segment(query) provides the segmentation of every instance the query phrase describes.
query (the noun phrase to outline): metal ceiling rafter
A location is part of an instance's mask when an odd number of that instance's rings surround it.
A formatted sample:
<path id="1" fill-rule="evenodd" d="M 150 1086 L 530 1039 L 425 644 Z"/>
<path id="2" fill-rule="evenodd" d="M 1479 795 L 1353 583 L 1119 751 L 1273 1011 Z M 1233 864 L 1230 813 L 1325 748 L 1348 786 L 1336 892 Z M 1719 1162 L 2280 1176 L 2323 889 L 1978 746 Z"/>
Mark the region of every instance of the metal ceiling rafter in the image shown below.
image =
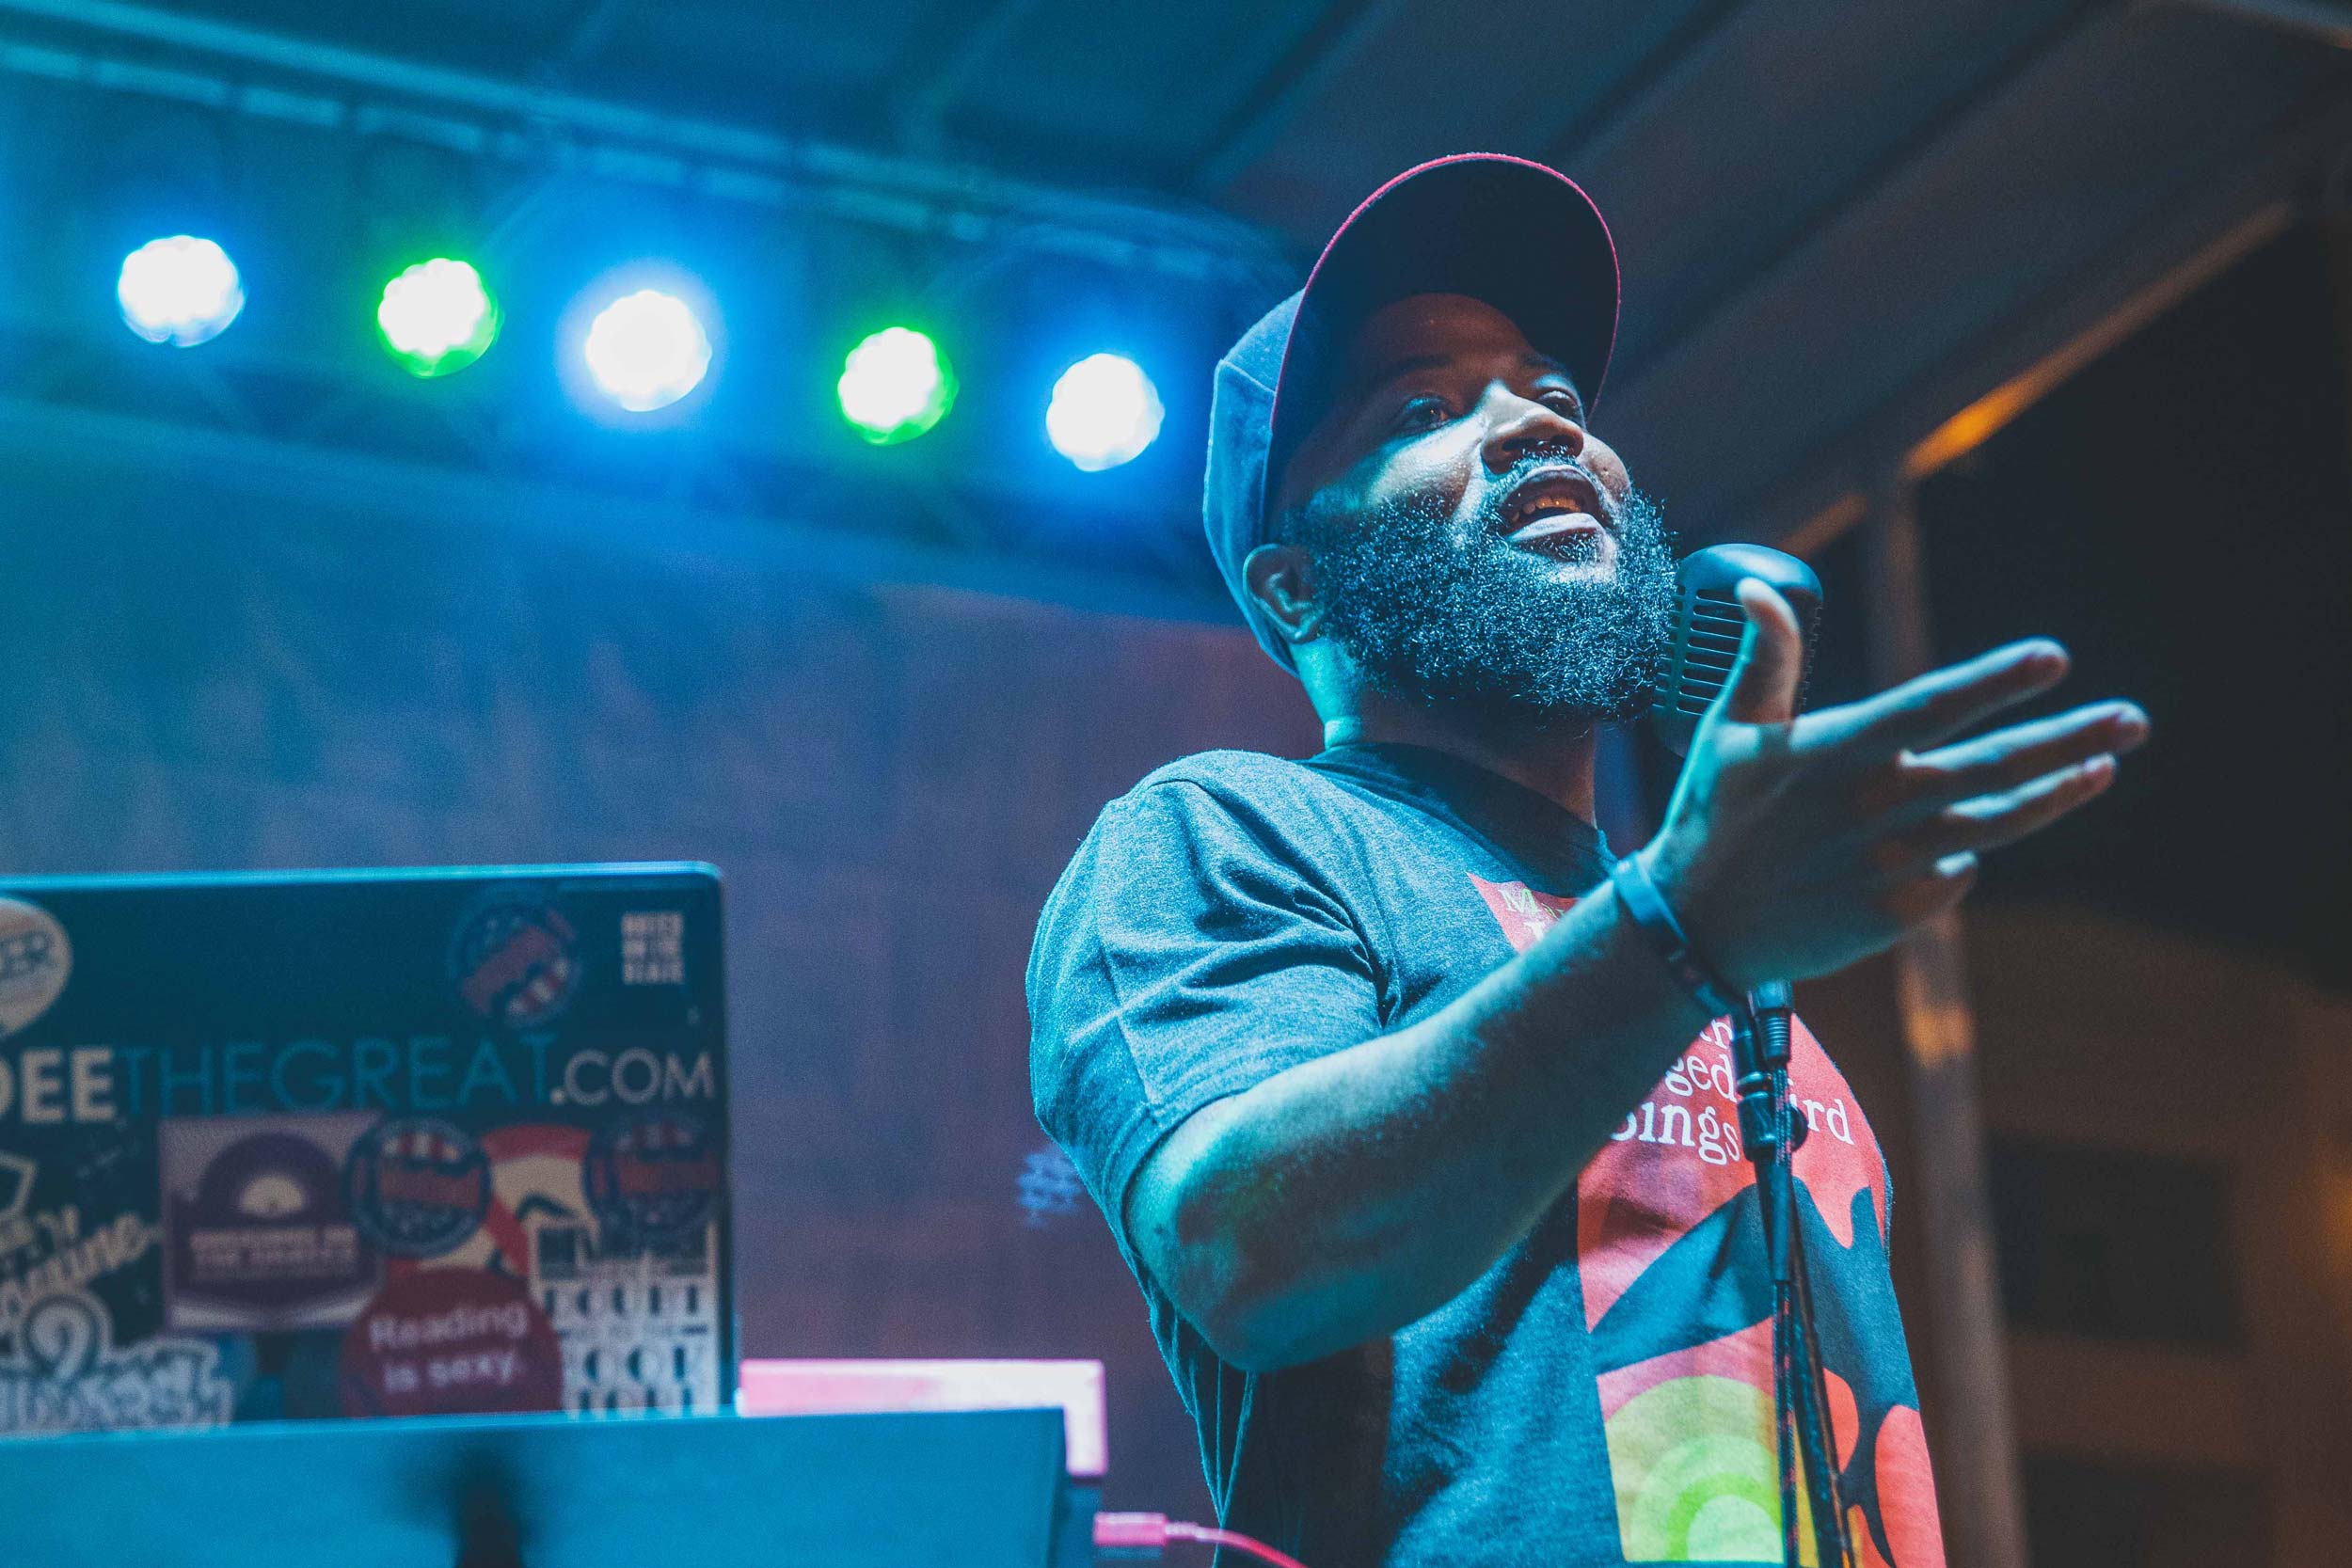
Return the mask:
<path id="1" fill-rule="evenodd" d="M 771 206 L 807 206 L 849 221 L 966 243 L 1006 242 L 1108 265 L 1259 288 L 1281 264 L 1279 247 L 1263 230 L 1210 210 L 1072 191 L 940 161 L 886 154 L 674 114 L 173 13 L 123 0 L 0 0 L 0 22 L 12 15 L 261 72 L 276 80 L 186 68 L 0 33 L 0 71 L 190 102 L 232 112 L 432 140 L 477 155 L 544 159 L 554 143 L 600 174 Z M 312 90 L 287 91 L 286 77 Z"/>

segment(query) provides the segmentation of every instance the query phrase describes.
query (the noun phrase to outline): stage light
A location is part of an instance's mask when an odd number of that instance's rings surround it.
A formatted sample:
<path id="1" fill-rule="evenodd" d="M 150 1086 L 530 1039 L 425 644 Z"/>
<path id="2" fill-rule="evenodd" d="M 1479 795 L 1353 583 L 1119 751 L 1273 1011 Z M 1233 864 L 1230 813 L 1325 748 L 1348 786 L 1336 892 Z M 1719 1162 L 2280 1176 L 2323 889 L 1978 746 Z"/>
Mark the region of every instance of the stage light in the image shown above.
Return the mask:
<path id="1" fill-rule="evenodd" d="M 473 266 L 462 261 L 440 258 L 407 267 L 386 285 L 376 315 L 384 343 L 401 366 L 421 378 L 453 373 L 478 359 L 495 339 L 501 321 L 499 309 Z"/>
<path id="2" fill-rule="evenodd" d="M 638 414 L 662 408 L 682 399 L 703 380 L 711 357 L 710 340 L 691 309 L 678 296 L 648 288 L 623 296 L 604 308 L 591 322 L 582 347 L 583 358 L 596 385 L 623 409 Z"/>
<path id="3" fill-rule="evenodd" d="M 952 407 L 959 387 L 949 361 L 929 336 L 910 328 L 894 326 L 869 335 L 847 355 L 836 388 L 843 416 L 867 442 L 882 446 L 911 439 L 933 428 Z"/>
<path id="4" fill-rule="evenodd" d="M 1130 360 L 1111 354 L 1096 354 L 1071 366 L 1054 386 L 1046 418 L 1047 434 L 1055 449 L 1083 471 L 1098 471 L 1128 463 L 1149 447 L 1160 431 L 1166 413 L 1154 387 L 1139 367 Z"/>
<path id="5" fill-rule="evenodd" d="M 234 321 L 246 301 L 238 271 L 220 245 L 212 240 L 183 234 L 151 241 L 126 256 L 118 281 L 118 297 L 125 323 L 140 337 L 151 342 L 193 346 L 212 340 Z"/>

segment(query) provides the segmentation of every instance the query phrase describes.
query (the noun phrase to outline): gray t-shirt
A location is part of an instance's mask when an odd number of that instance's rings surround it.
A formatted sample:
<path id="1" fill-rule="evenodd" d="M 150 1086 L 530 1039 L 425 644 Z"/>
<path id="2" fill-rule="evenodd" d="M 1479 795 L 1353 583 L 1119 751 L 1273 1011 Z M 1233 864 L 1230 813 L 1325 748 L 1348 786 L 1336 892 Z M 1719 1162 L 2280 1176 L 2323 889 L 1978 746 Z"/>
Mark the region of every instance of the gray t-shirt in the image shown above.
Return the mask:
<path id="1" fill-rule="evenodd" d="M 1293 1369 L 1251 1374 L 1222 1361 L 1140 1265 L 1120 1218 L 1134 1174 L 1163 1139 L 1196 1110 L 1299 1064 L 1403 1027 L 1438 1009 L 1526 946 L 1606 874 L 1606 849 L 1594 829 L 1542 796 L 1470 764 L 1418 747 L 1351 744 L 1299 763 L 1250 752 L 1207 752 L 1161 768 L 1106 808 L 1045 907 L 1028 971 L 1034 1100 L 1041 1123 L 1072 1157 L 1137 1276 L 1162 1352 L 1200 1433 L 1205 1471 L 1222 1521 L 1323 1568 L 1779 1560 L 1778 1499 L 1770 1396 L 1769 1312 L 1751 1172 L 1739 1148 L 1724 1025 L 1704 1032 L 1542 1220 L 1462 1294 L 1388 1338 Z M 1917 1402 L 1886 1268 L 1887 1177 L 1874 1137 L 1844 1080 L 1801 1024 L 1792 1084 L 1813 1131 L 1797 1158 L 1807 1241 L 1853 1525 L 1893 1568 L 1937 1568 L 1942 1555 Z"/>

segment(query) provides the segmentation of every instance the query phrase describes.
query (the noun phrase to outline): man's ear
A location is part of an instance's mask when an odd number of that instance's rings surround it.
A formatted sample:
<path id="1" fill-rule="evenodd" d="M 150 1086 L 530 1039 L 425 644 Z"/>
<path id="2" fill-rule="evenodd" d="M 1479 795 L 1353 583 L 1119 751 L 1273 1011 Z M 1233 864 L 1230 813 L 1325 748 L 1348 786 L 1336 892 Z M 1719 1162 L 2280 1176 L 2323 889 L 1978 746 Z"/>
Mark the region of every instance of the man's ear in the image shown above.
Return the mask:
<path id="1" fill-rule="evenodd" d="M 1253 549 L 1244 562 L 1244 578 L 1251 597 L 1275 624 L 1285 641 L 1294 645 L 1310 641 L 1322 634 L 1322 609 L 1314 600 L 1314 583 L 1311 561 L 1305 549 L 1290 545 L 1264 545 Z"/>

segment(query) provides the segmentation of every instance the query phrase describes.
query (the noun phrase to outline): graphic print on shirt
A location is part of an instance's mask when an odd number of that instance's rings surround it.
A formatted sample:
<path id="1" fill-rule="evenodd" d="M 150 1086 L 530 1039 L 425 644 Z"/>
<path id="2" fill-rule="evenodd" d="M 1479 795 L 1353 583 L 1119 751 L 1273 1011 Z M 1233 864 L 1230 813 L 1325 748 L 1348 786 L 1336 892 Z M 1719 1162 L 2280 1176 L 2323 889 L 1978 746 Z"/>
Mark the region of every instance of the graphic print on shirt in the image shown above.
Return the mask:
<path id="1" fill-rule="evenodd" d="M 1579 1267 L 1598 1385 L 1623 1557 L 1629 1563 L 1781 1560 L 1779 1492 L 1771 1384 L 1771 1304 L 1754 1174 L 1739 1138 L 1728 1021 L 1718 1020 L 1696 1038 L 1580 1175 L 1577 1188 Z M 1791 1093 L 1809 1132 L 1796 1157 L 1804 1235 L 1851 1538 L 1864 1568 L 1943 1568 L 1943 1552 L 1923 1427 L 1886 1260 L 1887 1192 L 1883 1156 L 1848 1085 L 1802 1022 L 1795 1023 Z M 1515 950 L 1525 952 L 1576 900 L 1470 876 Z M 1808 1517 L 1800 1493 L 1803 1560 L 1814 1561 Z"/>

